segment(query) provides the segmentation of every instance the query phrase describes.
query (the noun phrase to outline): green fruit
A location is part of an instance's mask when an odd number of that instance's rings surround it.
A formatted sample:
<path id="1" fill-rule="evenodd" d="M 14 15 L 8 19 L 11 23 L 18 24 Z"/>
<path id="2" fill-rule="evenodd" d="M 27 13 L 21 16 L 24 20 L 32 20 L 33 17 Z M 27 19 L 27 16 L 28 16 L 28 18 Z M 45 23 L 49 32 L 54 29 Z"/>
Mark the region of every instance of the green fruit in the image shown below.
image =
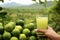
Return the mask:
<path id="1" fill-rule="evenodd" d="M 18 37 L 20 33 L 19 29 L 15 29 L 12 31 L 12 35 Z"/>
<path id="2" fill-rule="evenodd" d="M 28 25 L 26 23 L 23 28 L 28 28 Z"/>
<path id="3" fill-rule="evenodd" d="M 7 24 L 4 28 L 6 31 L 11 32 L 14 28 L 14 26 L 10 24 Z"/>
<path id="4" fill-rule="evenodd" d="M 23 29 L 22 26 L 16 26 L 15 29 L 19 29 L 20 31 L 21 33 Z"/>
<path id="5" fill-rule="evenodd" d="M 11 24 L 14 28 L 15 26 L 15 22 L 10 22 L 7 24 Z"/>
<path id="6" fill-rule="evenodd" d="M 24 24 L 24 21 L 22 20 L 18 20 L 16 23 L 16 25 L 21 25 L 23 28 Z"/>
<path id="7" fill-rule="evenodd" d="M 4 40 L 9 40 L 11 38 L 11 34 L 8 32 L 4 32 L 3 37 Z"/>
<path id="8" fill-rule="evenodd" d="M 24 34 L 20 34 L 19 37 L 20 40 L 26 40 L 26 35 Z"/>
<path id="9" fill-rule="evenodd" d="M 16 23 L 15 22 L 11 22 L 7 23 L 10 24 L 14 29 L 16 25 Z"/>
<path id="10" fill-rule="evenodd" d="M 2 40 L 2 35 L 0 33 L 0 40 Z"/>
<path id="11" fill-rule="evenodd" d="M 30 36 L 29 40 L 36 40 L 36 37 L 34 36 Z"/>
<path id="12" fill-rule="evenodd" d="M 34 24 L 33 23 L 29 23 L 27 26 L 28 29 L 33 30 L 34 28 Z"/>
<path id="13" fill-rule="evenodd" d="M 32 35 L 35 36 L 36 36 L 36 31 L 34 30 L 36 29 L 32 30 Z"/>
<path id="14" fill-rule="evenodd" d="M 0 27 L 0 34 L 3 34 L 4 30 L 4 29 L 1 25 Z"/>
<path id="15" fill-rule="evenodd" d="M 28 29 L 24 29 L 23 31 L 23 35 L 24 34 L 27 36 L 31 35 L 30 34 L 30 30 Z"/>
<path id="16" fill-rule="evenodd" d="M 10 40 L 18 40 L 18 38 L 16 37 L 11 37 Z"/>

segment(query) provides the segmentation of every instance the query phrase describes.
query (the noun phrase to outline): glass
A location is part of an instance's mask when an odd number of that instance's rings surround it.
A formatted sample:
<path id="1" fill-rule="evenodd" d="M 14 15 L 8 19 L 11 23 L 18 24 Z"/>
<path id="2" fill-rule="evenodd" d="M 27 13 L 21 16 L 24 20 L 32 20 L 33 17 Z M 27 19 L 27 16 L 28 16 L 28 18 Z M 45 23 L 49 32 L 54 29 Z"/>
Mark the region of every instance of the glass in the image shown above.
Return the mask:
<path id="1" fill-rule="evenodd" d="M 36 18 L 36 21 L 37 29 L 42 29 L 43 30 L 47 29 L 48 25 L 48 16 L 43 16 L 45 15 L 41 16 L 37 16 Z"/>
<path id="2" fill-rule="evenodd" d="M 44 15 L 42 16 L 36 16 L 36 21 L 37 29 L 46 30 L 48 26 L 48 16 Z M 43 40 L 47 40 L 46 36 L 42 33 L 40 32 L 36 33 L 38 34 L 37 38 L 38 36 L 38 39 Z"/>

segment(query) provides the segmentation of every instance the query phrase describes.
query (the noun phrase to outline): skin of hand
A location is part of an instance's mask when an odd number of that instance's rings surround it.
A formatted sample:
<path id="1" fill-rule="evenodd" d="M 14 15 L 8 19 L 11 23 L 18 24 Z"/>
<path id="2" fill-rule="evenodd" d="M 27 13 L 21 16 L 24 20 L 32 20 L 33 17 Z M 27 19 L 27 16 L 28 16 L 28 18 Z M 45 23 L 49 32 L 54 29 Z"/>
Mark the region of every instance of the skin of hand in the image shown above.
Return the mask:
<path id="1" fill-rule="evenodd" d="M 59 35 L 50 27 L 49 26 L 47 30 L 44 30 L 36 29 L 36 32 L 40 32 L 44 34 L 49 40 L 60 40 L 60 35 Z"/>

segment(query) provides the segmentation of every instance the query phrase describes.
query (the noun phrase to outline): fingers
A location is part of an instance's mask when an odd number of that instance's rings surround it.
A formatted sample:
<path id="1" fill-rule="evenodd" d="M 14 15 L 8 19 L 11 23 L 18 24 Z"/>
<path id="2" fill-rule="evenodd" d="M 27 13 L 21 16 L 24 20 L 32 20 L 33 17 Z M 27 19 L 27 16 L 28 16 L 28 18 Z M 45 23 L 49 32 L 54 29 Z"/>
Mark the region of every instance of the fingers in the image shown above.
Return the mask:
<path id="1" fill-rule="evenodd" d="M 47 31 L 45 30 L 36 29 L 36 32 L 40 32 L 45 33 Z"/>
<path id="2" fill-rule="evenodd" d="M 43 30 L 37 29 L 34 31 L 39 32 L 45 33 L 47 30 Z M 49 26 L 48 26 L 48 30 L 54 30 Z"/>

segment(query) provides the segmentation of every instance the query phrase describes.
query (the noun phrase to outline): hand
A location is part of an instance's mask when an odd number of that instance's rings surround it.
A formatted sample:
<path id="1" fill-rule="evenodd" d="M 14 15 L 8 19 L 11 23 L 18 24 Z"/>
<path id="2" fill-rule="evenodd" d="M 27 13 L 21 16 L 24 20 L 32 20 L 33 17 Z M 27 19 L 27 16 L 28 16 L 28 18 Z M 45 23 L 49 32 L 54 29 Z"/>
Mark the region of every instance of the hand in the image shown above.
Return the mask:
<path id="1" fill-rule="evenodd" d="M 60 40 L 60 36 L 50 27 L 49 26 L 47 30 L 43 30 L 37 29 L 36 32 L 41 32 L 47 37 L 52 40 Z"/>

